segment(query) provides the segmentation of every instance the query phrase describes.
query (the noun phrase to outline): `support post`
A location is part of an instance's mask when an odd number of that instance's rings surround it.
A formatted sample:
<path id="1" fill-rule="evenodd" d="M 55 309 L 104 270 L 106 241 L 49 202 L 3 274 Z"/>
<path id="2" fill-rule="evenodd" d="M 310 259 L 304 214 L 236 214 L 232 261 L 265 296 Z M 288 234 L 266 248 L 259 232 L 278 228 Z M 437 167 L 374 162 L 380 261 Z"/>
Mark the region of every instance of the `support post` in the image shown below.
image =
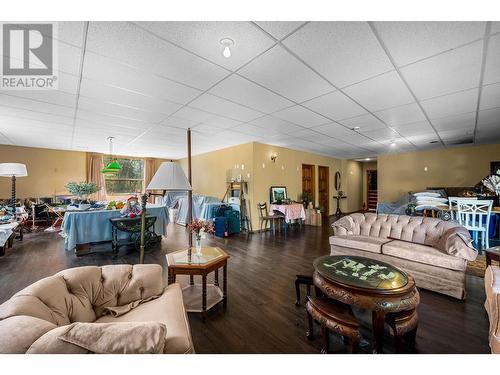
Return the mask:
<path id="1" fill-rule="evenodd" d="M 16 177 L 14 176 L 12 176 L 12 189 L 11 202 L 10 204 L 13 210 L 13 211 L 15 215 L 16 207 Z"/>
<path id="2" fill-rule="evenodd" d="M 140 249 L 140 258 L 139 263 L 143 264 L 144 260 L 145 242 L 146 219 L 146 206 L 148 197 L 148 193 L 144 193 L 141 197 L 141 228 Z"/>
<path id="3" fill-rule="evenodd" d="M 188 160 L 188 180 L 190 185 L 192 186 L 192 176 L 191 153 L 191 130 L 192 129 L 188 128 L 187 133 L 187 138 Z M 188 190 L 188 223 L 192 223 L 192 190 Z M 191 255 L 191 250 L 193 243 L 192 235 L 193 234 L 189 233 L 188 242 L 189 246 L 188 253 L 189 258 Z"/>

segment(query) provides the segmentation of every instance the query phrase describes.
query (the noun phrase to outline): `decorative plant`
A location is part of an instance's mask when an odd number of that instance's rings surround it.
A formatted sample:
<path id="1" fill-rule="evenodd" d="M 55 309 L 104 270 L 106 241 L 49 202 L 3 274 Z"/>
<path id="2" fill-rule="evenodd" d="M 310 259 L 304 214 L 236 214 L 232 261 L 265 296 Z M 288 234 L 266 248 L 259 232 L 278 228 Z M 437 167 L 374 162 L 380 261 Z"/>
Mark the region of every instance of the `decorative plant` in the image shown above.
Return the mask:
<path id="1" fill-rule="evenodd" d="M 200 240 L 205 237 L 205 233 L 209 233 L 210 234 L 214 233 L 214 226 L 211 220 L 206 222 L 198 219 L 194 219 L 191 223 L 188 224 L 188 228 L 191 233 L 194 234 L 197 240 Z"/>
<path id="2" fill-rule="evenodd" d="M 71 182 L 66 185 L 66 187 L 71 194 L 77 196 L 79 199 L 84 201 L 88 199 L 90 195 L 95 193 L 99 191 L 100 189 L 95 183 L 91 182 Z"/>
<path id="3" fill-rule="evenodd" d="M 491 175 L 483 180 L 482 181 L 483 185 L 489 190 L 496 193 L 498 195 L 500 195 L 500 170 L 499 172 L 498 170 L 496 175 Z"/>

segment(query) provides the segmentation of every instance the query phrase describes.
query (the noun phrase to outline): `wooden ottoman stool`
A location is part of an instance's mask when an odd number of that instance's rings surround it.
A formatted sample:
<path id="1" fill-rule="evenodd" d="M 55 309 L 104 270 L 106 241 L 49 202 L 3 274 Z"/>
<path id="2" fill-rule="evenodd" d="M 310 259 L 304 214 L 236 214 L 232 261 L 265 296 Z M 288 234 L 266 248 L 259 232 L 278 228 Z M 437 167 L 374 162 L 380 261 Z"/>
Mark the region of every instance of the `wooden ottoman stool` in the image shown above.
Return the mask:
<path id="1" fill-rule="evenodd" d="M 386 317 L 386 321 L 391 328 L 396 342 L 396 352 L 401 353 L 404 346 L 404 339 L 407 338 L 409 344 L 411 349 L 414 349 L 418 322 L 418 315 L 416 309 L 402 311 L 395 313 L 389 313 Z"/>
<path id="2" fill-rule="evenodd" d="M 361 336 L 359 330 L 359 325 L 352 311 L 351 307 L 338 301 L 322 297 L 317 297 L 307 296 L 306 308 L 308 316 L 308 329 L 307 336 L 310 340 L 314 339 L 313 330 L 313 320 L 318 322 L 321 326 L 323 342 L 323 347 L 321 353 L 328 354 L 329 346 L 329 333 L 331 330 L 344 338 L 349 338 L 348 353 L 357 353 Z"/>

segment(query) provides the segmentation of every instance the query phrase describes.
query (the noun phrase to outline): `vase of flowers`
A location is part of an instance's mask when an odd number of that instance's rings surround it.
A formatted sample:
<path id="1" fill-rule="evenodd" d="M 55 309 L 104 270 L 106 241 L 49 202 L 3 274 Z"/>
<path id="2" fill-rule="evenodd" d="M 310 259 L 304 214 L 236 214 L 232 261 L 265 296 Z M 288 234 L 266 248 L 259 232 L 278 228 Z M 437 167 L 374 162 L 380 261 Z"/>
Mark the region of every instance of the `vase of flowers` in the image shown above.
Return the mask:
<path id="1" fill-rule="evenodd" d="M 202 243 L 202 239 L 205 238 L 206 233 L 210 234 L 214 233 L 214 227 L 211 221 L 206 222 L 198 219 L 196 219 L 189 224 L 188 223 L 188 228 L 191 234 L 194 234 L 195 240 L 196 255 L 201 256 Z"/>
<path id="2" fill-rule="evenodd" d="M 79 209 L 88 209 L 90 206 L 89 196 L 99 191 L 100 189 L 95 183 L 91 182 L 71 182 L 66 185 L 66 187 L 71 194 L 78 197 L 79 201 Z"/>

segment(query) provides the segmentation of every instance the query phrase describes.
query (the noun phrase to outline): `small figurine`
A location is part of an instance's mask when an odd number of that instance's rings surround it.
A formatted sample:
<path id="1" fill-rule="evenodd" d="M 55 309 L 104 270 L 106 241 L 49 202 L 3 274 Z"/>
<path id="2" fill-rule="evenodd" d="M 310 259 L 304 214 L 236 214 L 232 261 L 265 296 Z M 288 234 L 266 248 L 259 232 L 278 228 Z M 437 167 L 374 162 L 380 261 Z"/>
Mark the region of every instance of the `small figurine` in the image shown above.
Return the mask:
<path id="1" fill-rule="evenodd" d="M 142 210 L 141 209 L 138 198 L 135 196 L 131 196 L 133 197 L 128 198 L 126 205 L 122 208 L 120 212 L 123 217 L 127 217 L 134 218 L 141 215 Z"/>

